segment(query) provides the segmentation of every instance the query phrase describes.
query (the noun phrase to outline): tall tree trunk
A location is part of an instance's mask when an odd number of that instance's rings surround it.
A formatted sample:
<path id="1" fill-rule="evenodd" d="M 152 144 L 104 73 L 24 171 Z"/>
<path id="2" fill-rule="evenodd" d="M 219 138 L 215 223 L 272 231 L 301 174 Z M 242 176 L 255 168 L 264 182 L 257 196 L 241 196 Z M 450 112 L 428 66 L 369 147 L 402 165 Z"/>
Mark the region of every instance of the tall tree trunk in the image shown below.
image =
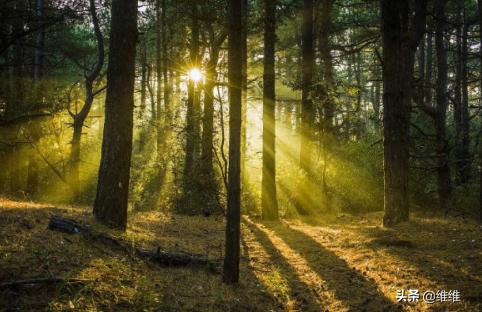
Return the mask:
<path id="1" fill-rule="evenodd" d="M 264 0 L 265 15 L 264 19 L 264 64 L 263 87 L 263 158 L 262 181 L 262 217 L 266 220 L 274 220 L 278 218 L 278 207 L 276 185 L 276 149 L 275 145 L 276 132 L 275 109 L 275 53 L 276 31 L 276 0 Z"/>
<path id="2" fill-rule="evenodd" d="M 358 141 L 361 137 L 362 133 L 362 95 L 361 74 L 362 76 L 361 67 L 361 52 L 357 52 L 357 53 L 353 55 L 354 60 L 356 88 L 357 92 L 356 93 L 356 107 L 355 105 L 356 117 L 355 136 Z"/>
<path id="3" fill-rule="evenodd" d="M 479 142 L 479 160 L 480 164 L 479 175 L 479 219 L 481 225 L 482 223 L 482 144 Z M 480 83 L 479 90 L 481 93 L 480 97 L 482 97 L 482 31 L 479 31 L 479 39 L 481 47 L 479 52 L 480 62 L 479 74 L 480 74 L 479 80 Z M 478 6 L 479 26 L 481 30 L 482 28 L 482 0 L 477 1 Z M 479 133 L 479 137 L 482 137 L 482 108 L 479 111 L 479 120 L 480 124 Z M 479 105 L 481 105 L 482 101 L 479 101 Z"/>
<path id="4" fill-rule="evenodd" d="M 429 21 L 426 40 L 426 47 L 427 52 L 426 59 L 426 65 L 424 82 L 425 86 L 424 103 L 425 106 L 433 106 L 432 101 L 432 88 L 433 66 L 433 18 Z"/>
<path id="5" fill-rule="evenodd" d="M 380 127 L 380 121 L 381 101 L 381 77 L 379 69 L 379 65 L 377 67 L 374 84 L 374 99 L 373 103 L 374 115 L 375 127 L 376 125 L 377 131 Z"/>
<path id="6" fill-rule="evenodd" d="M 314 111 L 311 92 L 312 90 L 312 83 L 314 60 L 313 35 L 313 0 L 304 0 L 302 36 L 302 93 L 301 116 L 301 136 L 300 159 L 300 165 L 303 170 L 308 173 L 310 172 L 311 164 L 311 148 L 312 128 L 314 117 Z"/>
<path id="7" fill-rule="evenodd" d="M 224 31 L 219 37 L 215 37 L 213 29 L 209 26 L 211 41 L 210 55 L 206 71 L 206 81 L 204 86 L 205 94 L 204 98 L 203 121 L 201 160 L 200 166 L 201 170 L 201 185 L 203 185 L 203 190 L 202 194 L 205 199 L 203 202 L 203 214 L 208 215 L 214 212 L 217 202 L 216 197 L 218 193 L 213 164 L 213 150 L 214 128 L 214 90 L 217 80 L 217 66 L 219 59 L 219 55 L 222 43 L 225 41 L 227 35 Z"/>
<path id="8" fill-rule="evenodd" d="M 453 114 L 455 126 L 455 141 L 456 147 L 455 149 L 457 161 L 459 160 L 460 153 L 461 137 L 461 114 L 462 96 L 461 92 L 462 60 L 462 20 L 463 0 L 457 0 L 456 7 L 455 20 L 454 20 L 456 29 L 455 30 L 455 54 L 454 56 L 455 70 L 454 91 L 453 108 L 454 113 Z M 456 183 L 460 183 L 460 176 L 456 175 Z M 457 163 L 457 168 L 459 168 L 459 163 Z"/>
<path id="9" fill-rule="evenodd" d="M 242 32 L 242 20 L 240 12 L 242 8 L 242 0 L 230 0 L 228 8 L 228 71 L 229 93 L 229 103 L 230 107 L 229 112 L 229 159 L 228 182 L 228 200 L 227 213 L 226 236 L 225 255 L 223 273 L 223 281 L 228 284 L 237 284 L 239 280 L 240 240 L 240 153 L 242 101 L 241 87 L 242 83 L 242 57 L 243 37 L 238 35 Z"/>
<path id="10" fill-rule="evenodd" d="M 71 144 L 70 158 L 71 174 L 70 180 L 75 199 L 79 199 L 80 193 L 80 171 L 81 149 L 81 138 L 86 118 L 88 117 L 96 94 L 94 90 L 94 82 L 99 76 L 104 63 L 104 44 L 99 22 L 96 11 L 95 0 L 89 0 L 90 5 L 89 9 L 93 22 L 97 48 L 97 61 L 91 72 L 86 74 L 84 82 L 85 96 L 84 103 L 80 111 L 72 112 L 70 108 L 70 102 L 68 111 L 73 119 L 73 134 Z"/>
<path id="11" fill-rule="evenodd" d="M 248 179 L 246 170 L 247 136 L 246 128 L 247 120 L 247 82 L 248 57 L 247 53 L 248 49 L 247 45 L 248 29 L 248 11 L 249 9 L 248 4 L 248 0 L 242 0 L 242 25 L 243 23 L 242 32 L 242 38 L 243 44 L 242 55 L 243 59 L 242 66 L 242 119 L 241 142 L 241 181 L 247 181 Z"/>
<path id="12" fill-rule="evenodd" d="M 330 38 L 332 30 L 332 18 L 333 0 L 323 0 L 321 3 L 321 13 L 319 44 L 319 48 L 322 65 L 323 76 L 325 87 L 325 94 L 323 98 L 323 127 L 326 137 L 330 138 L 333 134 L 334 118 L 334 113 L 335 107 L 334 103 L 335 83 L 333 68 L 333 58 L 331 54 L 331 45 Z"/>
<path id="13" fill-rule="evenodd" d="M 34 80 L 37 81 L 41 79 L 43 75 L 44 59 L 45 35 L 45 28 L 41 27 L 39 31 L 37 32 L 36 37 L 35 49 L 34 62 Z M 43 22 L 44 16 L 44 0 L 36 0 L 36 13 L 37 21 L 39 25 Z"/>
<path id="14" fill-rule="evenodd" d="M 438 185 L 438 192 L 441 209 L 447 209 L 451 204 L 451 191 L 452 193 L 451 176 L 449 162 L 449 146 L 446 134 L 446 124 L 448 103 L 447 84 L 447 53 L 444 41 L 444 36 L 446 29 L 446 17 L 445 12 L 446 0 L 436 0 L 435 5 L 436 30 L 435 37 L 437 61 L 436 103 L 437 101 L 435 120 L 437 158 L 438 168 L 437 167 Z"/>
<path id="15" fill-rule="evenodd" d="M 146 109 L 147 91 L 147 82 L 148 84 L 147 77 L 147 42 L 147 38 L 144 36 L 141 41 L 141 54 L 140 58 L 141 72 L 141 99 L 139 115 L 142 119 L 144 117 L 145 109 Z"/>
<path id="16" fill-rule="evenodd" d="M 196 162 L 197 158 L 199 141 L 199 121 L 198 117 L 199 111 L 198 105 L 199 107 L 196 91 L 197 83 L 191 79 L 188 80 L 188 94 L 186 118 L 186 132 L 185 153 L 184 176 L 184 186 L 185 190 L 191 193 L 194 186 L 193 179 L 195 179 Z M 199 68 L 199 34 L 198 11 L 198 2 L 195 0 L 192 6 L 191 45 L 190 50 L 190 62 L 188 70 L 195 68 Z M 192 210 L 188 207 L 185 207 L 189 210 Z"/>
<path id="17" fill-rule="evenodd" d="M 35 97 L 36 102 L 40 104 L 42 100 L 42 91 L 39 83 L 43 76 L 44 58 L 45 34 L 45 30 L 42 26 L 36 34 L 35 42 L 34 61 L 33 79 L 34 83 Z M 37 156 L 34 150 L 32 149 L 29 156 L 27 174 L 27 192 L 31 197 L 35 196 L 38 190 L 38 183 L 39 177 Z M 36 144 L 40 138 L 41 128 L 39 122 L 35 121 L 30 126 L 29 133 L 30 131 L 30 137 L 34 144 Z M 36 19 L 37 25 L 41 25 L 44 18 L 44 0 L 36 0 Z"/>
<path id="18" fill-rule="evenodd" d="M 464 8 L 464 0 L 457 0 L 457 6 L 455 22 L 456 26 L 456 42 L 455 47 L 456 51 L 455 56 L 455 72 L 454 93 L 453 108 L 454 112 L 453 114 L 455 126 L 455 144 L 456 146 L 455 151 L 457 163 L 457 173 L 455 181 L 458 184 L 463 184 L 462 180 L 464 179 L 462 165 L 463 165 L 462 156 L 462 117 L 461 113 L 462 101 L 461 85 L 462 77 L 463 58 L 462 53 L 462 12 Z"/>
<path id="19" fill-rule="evenodd" d="M 158 137 L 161 136 L 161 132 L 159 123 L 161 118 L 161 114 L 162 108 L 161 109 L 162 91 L 162 59 L 161 54 L 162 50 L 161 25 L 162 21 L 161 20 L 161 0 L 156 0 L 155 10 L 156 14 L 155 26 L 155 44 L 156 66 L 156 101 L 157 119 L 156 121 L 158 125 Z M 158 147 L 159 150 L 159 144 Z"/>
<path id="20" fill-rule="evenodd" d="M 383 87 L 384 117 L 383 121 L 384 127 L 384 213 L 383 224 L 388 227 L 409 219 L 408 179 L 409 169 L 409 127 L 411 104 L 411 94 L 414 59 L 415 52 L 425 30 L 426 12 L 426 1 L 419 1 L 415 3 L 415 14 L 412 21 L 413 25 L 409 25 L 409 18 L 412 13 L 408 2 L 402 2 L 386 0 L 381 0 L 383 48 Z"/>
<path id="21" fill-rule="evenodd" d="M 159 159 L 163 151 L 162 150 L 163 140 L 164 136 L 161 117 L 162 118 L 162 86 L 163 75 L 162 60 L 162 32 L 164 31 L 161 26 L 162 26 L 162 13 L 161 0 L 156 0 L 155 5 L 155 11 L 156 15 L 155 24 L 155 51 L 156 73 L 156 112 L 157 112 L 155 124 L 156 124 L 156 141 L 157 153 Z"/>
<path id="22" fill-rule="evenodd" d="M 162 69 L 163 73 L 164 93 L 164 100 L 165 122 L 166 126 L 171 119 L 170 95 L 171 91 L 169 81 L 168 73 L 169 59 L 168 53 L 167 30 L 167 0 L 162 0 L 162 14 L 161 19 L 162 21 L 161 25 L 162 53 Z"/>
<path id="23" fill-rule="evenodd" d="M 151 113 L 151 122 L 152 124 L 156 124 L 157 117 L 156 102 L 156 95 L 153 89 L 152 82 L 153 70 L 152 65 L 148 63 L 147 66 L 147 88 L 149 95 L 150 99 Z"/>
<path id="24" fill-rule="evenodd" d="M 96 219 L 108 225 L 116 228 L 125 229 L 127 224 L 128 193 L 129 189 L 130 171 L 132 144 L 134 97 L 135 63 L 137 32 L 137 1 L 113 0 L 111 11 L 111 27 L 108 70 L 107 75 L 107 90 L 105 106 L 105 115 L 104 132 L 97 190 L 93 211 Z"/>
<path id="25" fill-rule="evenodd" d="M 472 169 L 471 166 L 470 143 L 470 131 L 469 108 L 468 83 L 468 71 L 467 67 L 468 59 L 468 30 L 469 24 L 466 18 L 466 11 L 464 7 L 463 14 L 462 45 L 461 58 L 461 80 L 462 98 L 460 110 L 460 122 L 461 126 L 460 147 L 458 158 L 458 160 L 460 181 L 463 185 L 469 182 Z"/>
<path id="26" fill-rule="evenodd" d="M 24 39 L 22 38 L 15 42 L 13 49 L 13 67 L 11 73 L 10 100 L 6 108 L 5 115 L 7 118 L 11 118 L 15 117 L 23 111 L 25 95 L 24 94 L 25 87 L 24 82 L 24 64 L 25 58 Z M 9 174 L 10 193 L 14 195 L 19 195 L 21 191 L 25 190 L 25 177 L 21 172 L 21 164 L 19 159 L 23 159 L 20 154 L 24 149 L 17 145 L 11 149 L 11 155 L 15 155 L 16 159 L 14 157 L 10 157 Z M 21 16 L 13 20 L 12 30 L 14 33 L 21 32 L 24 28 L 24 22 Z M 15 10 L 22 12 L 25 8 L 26 5 L 24 0 L 18 0 L 13 5 Z M 12 131 L 12 137 L 15 137 L 18 128 L 14 126 L 14 131 Z"/>

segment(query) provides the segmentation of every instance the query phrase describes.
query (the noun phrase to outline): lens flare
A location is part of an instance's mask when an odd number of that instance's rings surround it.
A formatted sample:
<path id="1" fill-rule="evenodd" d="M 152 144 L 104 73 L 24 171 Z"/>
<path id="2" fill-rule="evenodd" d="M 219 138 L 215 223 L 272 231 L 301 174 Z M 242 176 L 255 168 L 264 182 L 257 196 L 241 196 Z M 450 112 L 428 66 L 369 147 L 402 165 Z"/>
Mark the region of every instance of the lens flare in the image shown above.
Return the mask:
<path id="1" fill-rule="evenodd" d="M 200 82 L 203 78 L 203 75 L 201 71 L 197 68 L 191 68 L 193 69 L 189 70 L 188 75 L 189 80 L 191 80 L 196 83 Z"/>

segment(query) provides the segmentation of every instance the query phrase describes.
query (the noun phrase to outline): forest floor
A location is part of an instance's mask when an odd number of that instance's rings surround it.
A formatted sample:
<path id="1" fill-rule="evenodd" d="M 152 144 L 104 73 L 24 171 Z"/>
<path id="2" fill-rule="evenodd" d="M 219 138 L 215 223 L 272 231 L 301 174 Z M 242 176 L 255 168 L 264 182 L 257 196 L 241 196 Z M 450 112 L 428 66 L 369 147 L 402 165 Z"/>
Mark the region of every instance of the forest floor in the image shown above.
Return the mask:
<path id="1" fill-rule="evenodd" d="M 242 227 L 241 283 L 237 288 L 223 285 L 220 275 L 201 268 L 180 268 L 164 267 L 135 258 L 100 243 L 87 240 L 80 235 L 72 235 L 48 230 L 47 225 L 52 214 L 70 217 L 128 241 L 137 246 L 152 249 L 162 246 L 162 250 L 200 253 L 214 259 L 222 258 L 224 235 L 224 224 L 221 217 L 188 217 L 155 212 L 143 212 L 132 214 L 126 234 L 112 231 L 95 224 L 87 208 L 62 207 L 1 199 L 0 204 L 0 283 L 35 277 L 49 277 L 76 278 L 85 280 L 82 284 L 28 285 L 21 287 L 0 289 L 0 311 L 276 311 L 482 311 L 482 240 L 480 228 L 470 220 L 457 219 L 449 221 L 443 219 L 414 217 L 412 221 L 392 229 L 380 227 L 381 213 L 359 216 L 341 215 L 323 219 L 315 218 L 268 223 L 244 217 Z M 461 302 L 423 303 L 422 295 L 425 291 L 460 290 Z M 420 299 L 418 303 L 397 303 L 396 292 L 402 289 L 419 289 Z"/>

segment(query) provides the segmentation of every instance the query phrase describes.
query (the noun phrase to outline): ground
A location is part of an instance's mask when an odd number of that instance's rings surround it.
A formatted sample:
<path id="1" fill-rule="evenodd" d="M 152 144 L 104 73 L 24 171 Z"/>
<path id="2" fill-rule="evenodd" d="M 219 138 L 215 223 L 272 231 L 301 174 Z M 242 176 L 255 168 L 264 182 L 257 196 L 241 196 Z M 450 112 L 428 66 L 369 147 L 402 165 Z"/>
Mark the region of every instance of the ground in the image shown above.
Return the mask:
<path id="1" fill-rule="evenodd" d="M 34 277 L 49 277 L 76 278 L 85 280 L 82 284 L 28 285 L 21 287 L 0 289 L 0 311 L 298 311 L 482 311 L 482 240 L 480 228 L 471 220 L 414 217 L 410 222 L 389 230 L 380 226 L 381 213 L 359 216 L 340 215 L 327 218 L 315 218 L 267 223 L 248 217 L 243 218 L 242 237 L 241 283 L 235 288 L 222 284 L 220 275 L 201 268 L 175 268 L 163 267 L 134 258 L 101 243 L 87 240 L 80 235 L 71 235 L 47 230 L 50 215 L 60 215 L 70 217 L 144 248 L 197 253 L 216 259 L 222 258 L 224 235 L 224 220 L 219 217 L 187 217 L 158 212 L 143 212 L 132 214 L 126 234 L 112 231 L 95 224 L 88 208 L 61 207 L 2 199 L 0 203 L 0 283 Z M 421 296 L 427 290 L 460 290 L 461 302 L 428 304 L 421 299 L 418 303 L 397 303 L 396 292 L 402 289 L 418 289 Z"/>

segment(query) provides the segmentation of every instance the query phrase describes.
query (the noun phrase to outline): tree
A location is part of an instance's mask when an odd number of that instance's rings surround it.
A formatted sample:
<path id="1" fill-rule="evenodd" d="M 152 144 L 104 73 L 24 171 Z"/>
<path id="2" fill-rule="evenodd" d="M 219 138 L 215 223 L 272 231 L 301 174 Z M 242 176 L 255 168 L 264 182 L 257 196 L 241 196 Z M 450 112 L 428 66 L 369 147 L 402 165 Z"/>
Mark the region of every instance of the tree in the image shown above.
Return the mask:
<path id="1" fill-rule="evenodd" d="M 482 167 L 479 171 L 479 220 L 482 225 Z M 482 0 L 478 0 L 477 4 L 478 4 L 479 27 L 482 29 Z M 480 76 L 479 78 L 480 82 L 480 91 L 482 94 L 482 48 L 481 48 L 479 54 L 480 59 L 481 63 L 479 72 Z M 479 112 L 480 125 L 479 132 L 479 137 L 482 137 L 482 108 Z M 479 144 L 479 155 L 480 161 L 482 164 L 482 144 Z M 480 32 L 479 33 L 479 38 L 481 47 L 482 47 L 482 31 Z"/>
<path id="2" fill-rule="evenodd" d="M 97 190 L 93 212 L 97 220 L 116 228 L 125 229 L 127 224 L 127 214 L 133 127 L 135 63 L 137 32 L 137 1 L 113 0 L 111 11 L 111 26 L 108 67 L 107 74 L 107 90 L 105 106 L 105 118 L 101 157 Z"/>
<path id="3" fill-rule="evenodd" d="M 446 0 L 437 0 L 434 7 L 435 13 L 435 41 L 437 61 L 436 101 L 437 105 L 433 115 L 435 124 L 438 165 L 437 171 L 438 179 L 438 190 L 440 205 L 442 209 L 447 209 L 450 205 L 452 194 L 451 175 L 449 161 L 449 144 L 446 135 L 446 124 L 448 104 L 447 83 L 447 53 L 444 41 L 444 37 L 446 26 L 445 18 L 446 18 L 445 12 Z"/>
<path id="4" fill-rule="evenodd" d="M 311 134 L 314 116 L 314 112 L 311 93 L 313 74 L 314 59 L 313 36 L 313 29 L 314 25 L 313 20 L 313 0 L 304 0 L 302 35 L 302 86 L 301 121 L 301 137 L 300 160 L 300 166 L 306 173 L 310 172 L 311 164 L 311 151 L 310 147 L 311 143 Z"/>
<path id="5" fill-rule="evenodd" d="M 162 33 L 164 30 L 160 28 L 162 27 L 161 0 L 156 0 L 155 9 L 156 14 L 155 27 L 155 47 L 156 77 L 156 104 L 157 116 L 156 120 L 158 135 L 158 154 L 160 151 L 160 143 L 159 139 L 162 135 L 160 127 L 161 113 L 162 86 L 162 51 Z"/>
<path id="6" fill-rule="evenodd" d="M 212 19 L 207 26 L 208 32 L 208 37 L 210 38 L 209 51 L 209 58 L 206 65 L 206 74 L 204 88 L 203 126 L 202 137 L 200 170 L 201 172 L 201 183 L 203 187 L 202 195 L 205 200 L 203 202 L 203 214 L 208 215 L 214 212 L 214 209 L 217 205 L 216 198 L 218 191 L 213 164 L 214 124 L 214 90 L 217 80 L 218 73 L 217 69 L 221 47 L 227 36 L 226 30 L 222 29 L 219 34 L 216 34 L 212 26 Z"/>
<path id="7" fill-rule="evenodd" d="M 169 64 L 168 53 L 167 28 L 167 0 L 162 0 L 161 27 L 162 54 L 162 66 L 164 89 L 164 99 L 165 121 L 165 125 L 170 120 L 171 116 L 170 99 L 170 95 L 171 91 L 170 86 L 168 74 L 168 68 Z"/>
<path id="8" fill-rule="evenodd" d="M 240 154 L 242 99 L 241 89 L 242 77 L 242 54 L 243 38 L 240 36 L 242 28 L 242 20 L 241 13 L 242 0 L 230 0 L 228 8 L 228 71 L 229 93 L 229 158 L 228 181 L 228 193 L 226 235 L 225 255 L 223 273 L 223 281 L 228 284 L 237 284 L 239 280 L 240 232 Z"/>
<path id="9" fill-rule="evenodd" d="M 98 19 L 94 0 L 89 0 L 89 9 L 93 24 L 97 48 L 97 60 L 91 71 L 89 73 L 85 73 L 84 83 L 85 97 L 83 106 L 78 110 L 72 111 L 70 104 L 70 95 L 69 93 L 68 106 L 68 111 L 73 120 L 72 126 L 73 130 L 70 154 L 71 178 L 71 183 L 75 197 L 78 197 L 80 192 L 79 185 L 79 174 L 81 147 L 81 139 L 85 121 L 91 109 L 95 96 L 103 89 L 94 90 L 94 83 L 99 78 L 104 62 L 104 45 L 103 38 Z"/>
<path id="10" fill-rule="evenodd" d="M 381 0 L 383 51 L 383 68 L 384 138 L 384 207 L 385 211 L 383 222 L 384 226 L 392 226 L 398 223 L 409 219 L 408 185 L 409 163 L 409 126 L 412 97 L 411 92 L 413 85 L 413 71 L 415 51 L 424 33 L 425 25 L 426 5 L 425 1 L 416 1 L 415 6 L 415 14 L 412 21 L 413 25 L 409 26 L 409 16 L 411 11 L 408 2 L 395 2 L 387 0 Z"/>
<path id="11" fill-rule="evenodd" d="M 270 220 L 274 220 L 278 218 L 278 207 L 276 185 L 276 149 L 275 144 L 276 132 L 275 109 L 275 53 L 276 31 L 276 0 L 264 0 L 265 12 L 264 21 L 264 64 L 263 87 L 263 159 L 262 182 L 262 213 L 263 219 Z"/>

